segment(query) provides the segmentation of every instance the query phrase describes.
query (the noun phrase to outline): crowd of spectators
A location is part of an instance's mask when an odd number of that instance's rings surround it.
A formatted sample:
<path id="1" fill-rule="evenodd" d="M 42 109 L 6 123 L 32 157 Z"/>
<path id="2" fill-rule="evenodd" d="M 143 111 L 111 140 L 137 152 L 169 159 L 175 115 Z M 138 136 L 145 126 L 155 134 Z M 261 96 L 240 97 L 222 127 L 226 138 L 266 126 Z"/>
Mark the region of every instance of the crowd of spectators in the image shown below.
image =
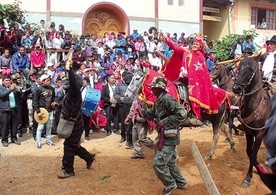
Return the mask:
<path id="1" fill-rule="evenodd" d="M 7 77 L 11 79 L 8 89 L 14 83 L 16 92 L 16 108 L 20 108 L 21 112 L 18 116 L 20 119 L 17 125 L 19 136 L 22 136 L 22 129 L 25 127 L 32 131 L 35 139 L 37 125 L 33 118 L 33 95 L 42 82 L 41 78 L 51 79 L 50 84 L 55 90 L 55 102 L 60 105 L 65 94 L 68 77 L 67 71 L 65 67 L 65 57 L 71 49 L 72 52 L 73 69 L 85 79 L 86 83 L 83 88 L 87 86 L 101 90 L 107 84 L 112 80 L 115 85 L 124 82 L 127 74 L 132 75 L 136 69 L 141 66 L 160 71 L 165 58 L 169 58 L 172 54 L 172 50 L 162 39 L 162 33 L 158 32 L 154 27 L 141 33 L 134 29 L 130 35 L 126 35 L 125 32 L 111 33 L 106 32 L 103 36 L 95 34 L 74 35 L 61 24 L 56 28 L 55 22 L 51 22 L 49 27 L 45 27 L 45 21 L 42 19 L 37 27 L 33 30 L 28 24 L 21 28 L 16 24 L 13 29 L 4 29 L 10 45 L 2 49 L 0 60 L 0 69 L 2 80 Z M 86 120 L 86 139 L 89 140 L 89 129 L 98 128 L 110 134 L 109 124 L 114 123 L 115 132 L 119 132 L 119 121 L 124 121 L 120 118 L 119 109 L 110 116 L 104 108 L 104 96 L 96 113 L 97 117 L 92 116 L 88 124 Z M 194 36 L 185 37 L 185 33 L 181 33 L 180 37 L 175 33 L 170 36 L 173 42 L 184 47 L 191 47 Z M 57 105 L 54 110 L 54 116 L 52 122 L 52 133 L 55 133 L 60 114 L 60 110 Z M 207 36 L 205 36 L 206 50 L 210 51 L 211 44 L 207 44 Z M 208 60 L 214 61 L 214 56 L 209 54 Z M 126 140 L 126 135 L 122 135 L 121 143 Z M 25 117 L 23 113 L 29 113 L 29 117 Z M 128 145 L 132 145 L 131 140 Z"/>

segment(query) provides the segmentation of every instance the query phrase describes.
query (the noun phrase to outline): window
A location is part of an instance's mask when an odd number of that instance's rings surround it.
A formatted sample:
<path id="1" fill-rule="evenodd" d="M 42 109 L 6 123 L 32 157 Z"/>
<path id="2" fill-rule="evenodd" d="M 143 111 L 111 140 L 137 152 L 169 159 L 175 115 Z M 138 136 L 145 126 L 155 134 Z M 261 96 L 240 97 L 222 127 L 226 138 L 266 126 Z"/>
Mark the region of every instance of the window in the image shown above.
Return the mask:
<path id="1" fill-rule="evenodd" d="M 178 0 L 178 4 L 179 6 L 183 6 L 184 4 L 184 0 Z"/>
<path id="2" fill-rule="evenodd" d="M 173 0 L 168 0 L 168 5 L 173 5 Z"/>
<path id="3" fill-rule="evenodd" d="M 251 11 L 251 24 L 256 26 L 254 27 L 258 29 L 276 30 L 276 26 L 275 21 L 276 23 L 276 10 L 271 10 L 255 8 L 252 8 Z"/>

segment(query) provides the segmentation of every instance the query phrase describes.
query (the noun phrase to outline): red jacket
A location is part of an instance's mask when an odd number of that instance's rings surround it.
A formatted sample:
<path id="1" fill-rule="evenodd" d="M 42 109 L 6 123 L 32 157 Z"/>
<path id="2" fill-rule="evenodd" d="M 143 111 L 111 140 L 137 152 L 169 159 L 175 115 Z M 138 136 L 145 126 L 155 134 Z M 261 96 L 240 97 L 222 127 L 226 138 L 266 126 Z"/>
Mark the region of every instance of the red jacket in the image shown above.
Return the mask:
<path id="1" fill-rule="evenodd" d="M 35 51 L 32 51 L 30 54 L 30 60 L 33 67 L 38 68 L 44 68 L 45 54 L 43 51 L 40 51 L 37 55 Z"/>

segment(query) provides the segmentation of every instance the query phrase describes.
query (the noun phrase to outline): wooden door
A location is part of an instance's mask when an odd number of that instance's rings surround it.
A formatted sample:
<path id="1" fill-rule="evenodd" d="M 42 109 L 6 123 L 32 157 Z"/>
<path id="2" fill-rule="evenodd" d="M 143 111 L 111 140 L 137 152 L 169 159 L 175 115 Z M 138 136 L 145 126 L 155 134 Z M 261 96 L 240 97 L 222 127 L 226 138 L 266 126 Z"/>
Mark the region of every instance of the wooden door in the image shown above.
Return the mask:
<path id="1" fill-rule="evenodd" d="M 89 33 L 90 34 L 95 34 L 103 36 L 105 32 L 112 33 L 110 32 L 115 32 L 115 35 L 116 33 L 124 31 L 124 26 L 123 24 L 117 16 L 109 11 L 101 10 L 102 11 L 97 11 L 92 13 L 87 19 L 85 23 L 85 34 Z"/>

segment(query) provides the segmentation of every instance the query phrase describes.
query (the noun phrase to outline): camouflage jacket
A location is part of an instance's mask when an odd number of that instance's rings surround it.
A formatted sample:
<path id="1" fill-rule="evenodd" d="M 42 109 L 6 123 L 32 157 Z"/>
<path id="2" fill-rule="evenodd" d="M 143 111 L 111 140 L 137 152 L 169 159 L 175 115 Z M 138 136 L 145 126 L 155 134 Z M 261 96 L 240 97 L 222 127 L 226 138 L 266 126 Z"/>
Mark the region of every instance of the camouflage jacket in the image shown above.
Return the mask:
<path id="1" fill-rule="evenodd" d="M 166 93 L 162 93 L 157 99 L 152 108 L 148 109 L 142 110 L 142 113 L 145 118 L 151 119 L 155 118 L 159 123 L 161 121 L 164 126 L 165 131 L 169 129 L 177 128 L 178 129 L 180 124 L 184 122 L 187 117 L 187 113 L 185 109 L 174 99 L 169 95 Z M 164 141 L 164 145 L 177 145 L 181 142 L 180 141 L 179 131 L 178 134 L 175 138 L 165 138 Z"/>

